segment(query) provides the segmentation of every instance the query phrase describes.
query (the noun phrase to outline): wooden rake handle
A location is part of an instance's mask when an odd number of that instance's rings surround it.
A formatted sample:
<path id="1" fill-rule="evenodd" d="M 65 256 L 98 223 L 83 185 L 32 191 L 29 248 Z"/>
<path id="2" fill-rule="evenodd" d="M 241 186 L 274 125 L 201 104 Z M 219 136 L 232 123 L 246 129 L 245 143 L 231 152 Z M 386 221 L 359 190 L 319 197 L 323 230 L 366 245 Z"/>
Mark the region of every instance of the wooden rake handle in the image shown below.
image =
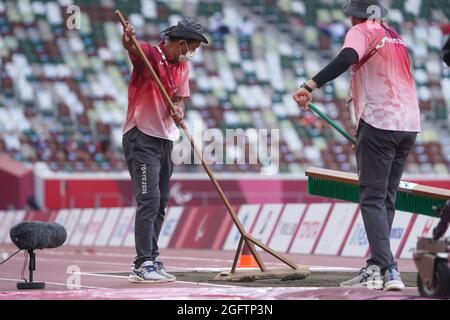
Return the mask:
<path id="1" fill-rule="evenodd" d="M 229 201 L 207 163 L 203 159 L 202 153 L 196 144 L 193 138 L 183 120 L 178 124 L 188 139 L 195 153 L 200 160 L 201 158 L 201 163 L 228 211 L 233 221 L 240 233 L 242 238 L 248 245 L 262 272 L 267 270 L 258 254 L 254 245 L 255 241 L 245 230 L 244 226 L 242 225 Z M 134 34 L 131 38 L 132 43 L 138 51 L 138 55 L 142 60 L 156 83 L 165 101 L 170 113 L 173 114 L 175 109 L 174 103 L 168 94 L 145 54 L 139 44 Z M 297 268 L 296 264 L 277 254 L 272 250 L 258 243 L 257 243 L 260 247 L 288 265 L 293 269 Z M 118 17 L 124 29 L 128 23 L 120 11 L 116 9 L 115 13 Z"/>
<path id="2" fill-rule="evenodd" d="M 132 43 L 136 48 L 138 50 L 138 54 L 141 59 L 149 71 L 153 79 L 156 83 L 172 115 L 175 110 L 175 106 L 171 98 L 168 94 L 148 59 L 142 49 L 139 43 L 134 35 L 130 39 Z M 121 10 L 116 10 L 115 13 L 118 17 L 123 27 L 126 28 L 128 22 L 126 20 L 120 11 Z M 179 125 L 184 128 L 186 127 L 183 122 Z"/>
<path id="3" fill-rule="evenodd" d="M 224 203 L 232 218 L 242 235 L 247 238 L 247 234 L 244 228 L 238 219 L 231 205 L 219 184 L 208 165 L 205 162 L 201 153 L 185 124 L 182 120 L 180 126 L 183 130 L 195 152 L 201 161 L 203 166 L 215 187 Z M 173 111 L 175 107 L 172 101 L 157 75 L 154 70 L 151 64 L 137 41 L 135 36 L 132 36 L 131 39 L 132 43 L 137 47 L 138 53 L 140 57 L 151 74 L 163 96 L 169 109 L 169 111 Z M 115 12 L 119 19 L 123 27 L 125 28 L 127 24 L 126 20 L 120 11 L 116 10 Z"/>

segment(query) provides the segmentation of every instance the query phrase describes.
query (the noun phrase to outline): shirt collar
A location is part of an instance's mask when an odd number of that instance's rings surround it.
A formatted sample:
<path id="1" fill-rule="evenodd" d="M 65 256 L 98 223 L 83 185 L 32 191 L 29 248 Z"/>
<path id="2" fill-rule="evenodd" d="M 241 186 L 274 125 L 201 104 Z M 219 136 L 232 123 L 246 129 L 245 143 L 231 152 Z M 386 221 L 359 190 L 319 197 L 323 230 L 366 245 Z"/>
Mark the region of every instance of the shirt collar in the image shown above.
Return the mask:
<path id="1" fill-rule="evenodd" d="M 174 59 L 170 59 L 170 55 L 168 51 L 167 50 L 164 45 L 165 43 L 163 40 L 159 45 L 159 47 L 166 57 L 167 60 L 169 64 L 177 64 L 180 62 L 175 60 Z"/>

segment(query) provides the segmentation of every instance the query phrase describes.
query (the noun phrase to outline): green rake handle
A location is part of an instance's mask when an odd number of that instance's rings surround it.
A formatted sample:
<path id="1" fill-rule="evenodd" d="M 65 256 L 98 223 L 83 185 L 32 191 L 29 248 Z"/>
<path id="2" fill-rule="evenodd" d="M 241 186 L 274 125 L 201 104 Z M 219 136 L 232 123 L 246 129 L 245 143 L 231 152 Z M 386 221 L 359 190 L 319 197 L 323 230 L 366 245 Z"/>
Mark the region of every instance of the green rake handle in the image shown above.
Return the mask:
<path id="1" fill-rule="evenodd" d="M 308 104 L 309 108 L 311 109 L 317 114 L 330 125 L 340 133 L 350 142 L 354 145 L 356 145 L 356 141 L 351 137 L 349 133 L 348 133 L 338 125 L 325 114 L 321 111 L 314 105 L 311 103 Z"/>

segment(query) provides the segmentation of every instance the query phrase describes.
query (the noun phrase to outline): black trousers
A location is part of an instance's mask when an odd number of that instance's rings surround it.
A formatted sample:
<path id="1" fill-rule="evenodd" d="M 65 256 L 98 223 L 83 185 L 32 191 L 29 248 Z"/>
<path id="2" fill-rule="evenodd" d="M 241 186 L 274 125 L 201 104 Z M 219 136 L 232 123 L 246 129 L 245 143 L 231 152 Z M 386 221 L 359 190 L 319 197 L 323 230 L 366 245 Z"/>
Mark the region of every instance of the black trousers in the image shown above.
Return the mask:
<path id="1" fill-rule="evenodd" d="M 159 256 L 158 243 L 159 236 L 165 215 L 165 210 L 169 196 L 169 183 L 173 170 L 173 164 L 171 158 L 171 154 L 173 146 L 172 141 L 150 136 L 142 133 L 136 126 L 124 135 L 122 143 L 125 156 L 132 181 L 137 204 L 137 208 L 135 220 L 135 243 L 137 256 L 134 262 L 136 268 L 146 261 L 153 261 Z"/>
<path id="2" fill-rule="evenodd" d="M 377 264 L 383 271 L 389 268 L 397 268 L 390 246 L 390 235 L 394 218 L 397 191 L 407 158 L 415 142 L 418 133 L 381 130 L 370 125 L 361 120 L 358 128 L 356 154 L 359 178 L 360 202 L 361 211 L 370 248 L 370 258 L 367 262 L 368 265 Z"/>

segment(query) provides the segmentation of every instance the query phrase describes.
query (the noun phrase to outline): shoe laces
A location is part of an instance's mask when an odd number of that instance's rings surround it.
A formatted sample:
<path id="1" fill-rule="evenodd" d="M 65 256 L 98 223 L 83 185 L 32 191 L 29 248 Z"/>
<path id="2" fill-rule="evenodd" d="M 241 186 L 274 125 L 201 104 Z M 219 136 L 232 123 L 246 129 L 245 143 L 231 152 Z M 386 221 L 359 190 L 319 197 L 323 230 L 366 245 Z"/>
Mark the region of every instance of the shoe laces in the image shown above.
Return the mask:
<path id="1" fill-rule="evenodd" d="M 380 268 L 375 265 L 368 265 L 370 266 L 363 267 L 360 271 L 360 273 L 368 273 L 370 272 L 371 274 L 376 273 L 380 273 Z"/>
<path id="2" fill-rule="evenodd" d="M 360 269 L 359 274 L 362 274 L 360 275 L 365 274 L 367 273 L 367 267 L 364 267 Z"/>
<path id="3" fill-rule="evenodd" d="M 390 268 L 385 271 L 385 276 L 387 275 L 388 277 L 392 279 L 397 278 L 401 277 L 400 276 L 400 274 L 397 269 L 393 268 Z"/>
<path id="4" fill-rule="evenodd" d="M 156 271 L 156 266 L 154 265 L 147 265 L 142 267 L 148 272 L 152 272 Z"/>
<path id="5" fill-rule="evenodd" d="M 163 262 L 159 261 L 155 261 L 154 263 L 155 267 L 159 270 L 163 270 L 164 268 Z"/>

